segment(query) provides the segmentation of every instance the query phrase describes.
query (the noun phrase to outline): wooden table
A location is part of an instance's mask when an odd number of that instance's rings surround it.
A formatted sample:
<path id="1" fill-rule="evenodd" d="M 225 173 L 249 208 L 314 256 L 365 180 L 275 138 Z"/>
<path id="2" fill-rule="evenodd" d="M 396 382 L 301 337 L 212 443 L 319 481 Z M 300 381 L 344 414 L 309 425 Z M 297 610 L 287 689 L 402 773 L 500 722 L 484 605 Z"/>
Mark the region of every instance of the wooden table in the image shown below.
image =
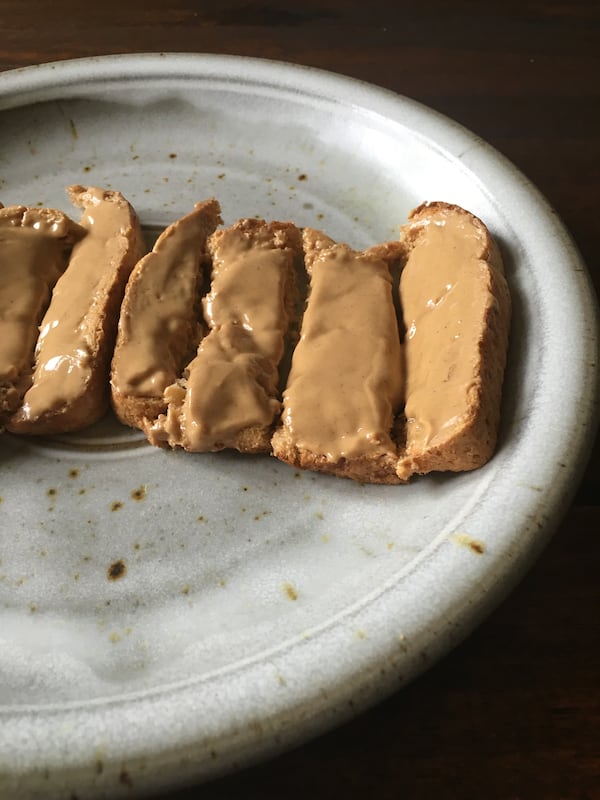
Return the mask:
<path id="1" fill-rule="evenodd" d="M 214 52 L 275 58 L 328 69 L 369 81 L 417 99 L 466 125 L 510 158 L 547 196 L 572 233 L 599 289 L 600 129 L 600 7 L 596 0 L 541 0 L 473 2 L 433 0 L 421 3 L 345 0 L 298 0 L 294 3 L 269 0 L 222 0 L 211 4 L 185 0 L 75 4 L 62 1 L 0 0 L 0 69 L 93 54 L 144 51 Z M 596 442 L 583 482 L 554 539 L 522 584 L 465 643 L 408 687 L 346 725 L 272 761 L 219 780 L 202 788 L 202 798 L 419 798 L 588 799 L 600 798 L 600 471 L 600 451 Z M 169 800 L 190 800 L 201 792 L 191 789 L 173 793 Z"/>

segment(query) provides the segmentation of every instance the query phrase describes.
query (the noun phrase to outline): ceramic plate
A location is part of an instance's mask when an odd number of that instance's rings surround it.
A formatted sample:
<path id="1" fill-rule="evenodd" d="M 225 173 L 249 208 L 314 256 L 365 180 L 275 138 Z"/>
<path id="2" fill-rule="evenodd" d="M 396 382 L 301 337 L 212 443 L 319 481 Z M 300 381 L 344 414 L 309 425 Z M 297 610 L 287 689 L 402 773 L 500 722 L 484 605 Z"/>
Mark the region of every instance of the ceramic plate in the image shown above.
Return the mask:
<path id="1" fill-rule="evenodd" d="M 47 65 L 0 75 L 0 198 L 3 203 L 70 207 L 63 188 L 75 182 L 122 190 L 148 227 L 165 225 L 208 196 L 218 196 L 226 224 L 253 215 L 315 226 L 359 249 L 396 235 L 411 208 L 427 198 L 459 203 L 484 219 L 500 243 L 513 296 L 514 314 L 499 449 L 488 466 L 471 474 L 430 476 L 400 487 L 367 486 L 295 470 L 268 457 L 243 457 L 229 453 L 199 456 L 154 450 L 137 434 L 108 419 L 80 434 L 30 441 L 5 435 L 0 441 L 0 789 L 2 797 L 50 796 L 53 791 L 115 797 L 200 779 L 263 757 L 340 721 L 422 671 L 470 630 L 519 577 L 555 527 L 581 473 L 594 416 L 596 325 L 588 278 L 560 222 L 523 176 L 478 138 L 429 109 L 371 86 L 317 71 L 256 60 L 213 56 L 154 55 L 101 58 Z"/>

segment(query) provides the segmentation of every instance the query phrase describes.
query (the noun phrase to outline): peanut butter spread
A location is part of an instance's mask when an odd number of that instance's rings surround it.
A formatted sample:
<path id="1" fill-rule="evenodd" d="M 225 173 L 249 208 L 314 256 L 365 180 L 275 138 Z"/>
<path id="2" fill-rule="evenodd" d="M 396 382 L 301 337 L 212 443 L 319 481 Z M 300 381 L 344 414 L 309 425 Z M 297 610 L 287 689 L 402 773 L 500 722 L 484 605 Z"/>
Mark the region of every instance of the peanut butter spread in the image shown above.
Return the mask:
<path id="1" fill-rule="evenodd" d="M 479 347 L 486 311 L 486 294 L 489 302 L 494 302 L 489 290 L 489 269 L 486 259 L 486 239 L 476 219 L 465 213 L 455 213 L 451 207 L 439 209 L 426 218 L 415 223 L 411 234 L 414 244 L 401 277 L 400 296 L 406 329 L 405 349 L 407 382 L 405 407 L 408 451 L 424 449 L 444 442 L 463 421 L 471 404 L 469 399 L 481 373 L 481 356 Z"/>
<path id="2" fill-rule="evenodd" d="M 75 202 L 85 209 L 79 224 L 86 232 L 85 237 L 74 247 L 68 267 L 55 286 L 50 305 L 42 321 L 36 349 L 36 361 L 32 385 L 25 395 L 21 412 L 22 419 L 32 421 L 47 413 L 60 410 L 81 395 L 90 379 L 99 330 L 103 327 L 104 303 L 114 280 L 114 274 L 130 249 L 129 239 L 132 226 L 132 211 L 126 200 L 118 193 L 91 188 L 83 191 L 83 187 L 75 187 L 71 193 Z"/>
<path id="3" fill-rule="evenodd" d="M 218 203 L 214 199 L 196 205 L 191 213 L 169 226 L 157 240 L 152 251 L 139 262 L 132 276 L 120 320 L 118 340 L 112 367 L 112 389 L 124 395 L 143 397 L 162 397 L 165 388 L 178 379 L 191 345 L 195 349 L 199 336 L 199 298 L 202 275 L 202 262 L 206 257 L 206 240 L 220 221 Z"/>
<path id="4" fill-rule="evenodd" d="M 289 319 L 286 296 L 293 264 L 293 252 L 289 245 L 287 228 L 295 232 L 293 226 L 264 223 L 256 220 L 245 220 L 211 238 L 213 265 L 211 291 L 203 300 L 204 313 L 211 332 L 200 342 L 195 359 L 187 366 L 185 384 L 170 386 L 164 394 L 169 403 L 167 416 L 159 418 L 148 435 L 154 443 L 165 441 L 192 451 L 209 451 L 238 446 L 240 433 L 254 428 L 261 429 L 270 426 L 281 405 L 277 399 L 278 365 L 283 353 Z"/>
<path id="5" fill-rule="evenodd" d="M 81 233 L 76 224 L 59 211 L 14 206 L 0 209 L 0 384 L 17 380 L 31 365 L 40 320 L 50 300 L 52 288 L 67 265 L 68 252 L 74 241 Z"/>
<path id="6" fill-rule="evenodd" d="M 365 253 L 356 253 L 344 245 L 333 243 L 320 233 L 306 229 L 304 233 L 305 246 L 312 250 L 310 273 L 310 294 L 301 329 L 301 337 L 293 355 L 290 377 L 284 395 L 283 425 L 295 448 L 326 456 L 329 462 L 396 453 L 396 448 L 390 436 L 394 415 L 401 401 L 404 381 L 398 328 L 392 298 L 392 283 L 388 264 L 381 258 Z"/>

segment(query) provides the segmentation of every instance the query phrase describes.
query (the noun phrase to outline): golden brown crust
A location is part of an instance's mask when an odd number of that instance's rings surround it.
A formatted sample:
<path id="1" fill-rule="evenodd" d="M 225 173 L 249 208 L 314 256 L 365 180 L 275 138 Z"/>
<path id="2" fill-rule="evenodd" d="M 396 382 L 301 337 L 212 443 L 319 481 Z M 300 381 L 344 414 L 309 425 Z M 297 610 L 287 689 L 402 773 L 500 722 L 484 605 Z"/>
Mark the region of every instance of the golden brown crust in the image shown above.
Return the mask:
<path id="1" fill-rule="evenodd" d="M 412 474 L 424 474 L 433 471 L 463 471 L 478 468 L 490 459 L 495 449 L 500 418 L 501 393 L 507 353 L 511 311 L 511 301 L 499 249 L 482 221 L 461 207 L 441 202 L 421 204 L 411 213 L 408 224 L 403 230 L 403 237 L 409 251 L 417 244 L 427 222 L 439 211 L 466 217 L 480 234 L 481 258 L 486 273 L 485 292 L 482 296 L 481 321 L 477 336 L 477 375 L 469 390 L 466 408 L 458 423 L 452 426 L 450 435 L 423 448 L 413 449 L 409 446 L 399 460 L 397 470 L 400 477 L 407 480 Z"/>
<path id="2" fill-rule="evenodd" d="M 397 456 L 385 454 L 377 456 L 363 457 L 348 459 L 329 460 L 325 455 L 312 452 L 301 448 L 296 445 L 286 428 L 278 428 L 273 435 L 272 440 L 273 455 L 280 460 L 300 469 L 321 472 L 343 478 L 348 478 L 360 483 L 385 484 L 389 485 L 405 483 L 406 480 L 396 473 L 397 462 Z"/>
<path id="3" fill-rule="evenodd" d="M 133 208 L 119 192 L 74 185 L 67 189 L 72 203 L 83 210 L 94 206 L 99 200 L 124 206 L 127 213 L 127 226 L 114 234 L 115 238 L 124 239 L 122 254 L 96 292 L 88 309 L 80 309 L 89 335 L 85 340 L 89 350 L 89 377 L 82 391 L 60 408 L 50 410 L 33 419 L 28 419 L 20 408 L 12 417 L 7 427 L 12 432 L 22 434 L 49 435 L 74 431 L 90 426 L 106 413 L 109 403 L 109 369 L 115 341 L 119 312 L 126 284 L 132 269 L 145 249 L 140 223 Z"/>

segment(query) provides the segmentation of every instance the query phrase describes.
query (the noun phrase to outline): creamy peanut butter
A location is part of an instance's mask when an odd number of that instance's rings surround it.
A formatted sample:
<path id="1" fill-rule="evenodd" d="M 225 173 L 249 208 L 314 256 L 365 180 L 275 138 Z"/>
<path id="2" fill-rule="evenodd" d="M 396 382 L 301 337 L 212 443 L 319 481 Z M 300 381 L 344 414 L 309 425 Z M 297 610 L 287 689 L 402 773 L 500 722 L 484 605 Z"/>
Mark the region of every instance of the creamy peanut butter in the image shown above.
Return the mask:
<path id="1" fill-rule="evenodd" d="M 19 417 L 25 421 L 34 421 L 42 415 L 62 410 L 84 393 L 91 377 L 99 339 L 108 333 L 104 317 L 107 299 L 114 288 L 115 274 L 123 268 L 124 261 L 137 258 L 138 253 L 131 254 L 131 232 L 135 217 L 129 203 L 118 193 L 94 188 L 72 187 L 72 201 L 84 209 L 80 225 L 86 232 L 85 237 L 74 247 L 68 267 L 55 285 L 50 305 L 42 321 L 36 349 L 36 361 L 31 388 L 26 392 Z"/>
<path id="2" fill-rule="evenodd" d="M 486 307 L 493 299 L 490 294 L 489 268 L 486 259 L 486 240 L 478 221 L 469 214 L 442 207 L 418 223 L 412 234 L 415 242 L 402 274 L 400 285 L 400 297 L 406 329 L 405 349 L 407 378 L 405 410 L 408 452 L 438 445 L 451 436 L 455 428 L 463 422 L 471 404 L 470 399 L 481 374 L 480 340 L 485 324 Z"/>
<path id="3" fill-rule="evenodd" d="M 390 435 L 395 413 L 401 401 L 403 386 L 403 370 L 398 329 L 392 297 L 392 284 L 389 266 L 385 260 L 368 253 L 356 253 L 344 245 L 337 245 L 316 231 L 304 230 L 304 239 L 312 254 L 310 272 L 310 293 L 302 324 L 300 340 L 293 354 L 291 371 L 284 395 L 283 425 L 294 447 L 324 457 L 330 462 L 397 453 Z"/>
<path id="4" fill-rule="evenodd" d="M 289 321 L 287 296 L 294 256 L 286 235 L 286 230 L 296 231 L 290 226 L 266 225 L 259 221 L 246 220 L 214 235 L 212 242 L 213 268 L 211 290 L 203 302 L 205 317 L 211 331 L 200 343 L 196 357 L 186 368 L 185 390 L 180 386 L 169 387 L 164 395 L 169 402 L 167 415 L 159 419 L 150 432 L 151 442 L 168 441 L 192 451 L 208 451 L 240 446 L 240 435 L 248 429 L 268 429 L 280 407 L 277 397 L 278 365 L 283 354 L 285 337 Z"/>
<path id="5" fill-rule="evenodd" d="M 38 326 L 50 299 L 52 287 L 66 268 L 69 250 L 75 239 L 83 233 L 67 216 L 53 209 L 40 209 L 14 206 L 0 209 L 0 385 L 14 382 L 30 369 L 38 333 Z M 12 387 L 12 406 L 18 399 L 18 394 Z"/>
<path id="6" fill-rule="evenodd" d="M 112 366 L 112 382 L 113 390 L 127 396 L 148 397 L 161 397 L 165 389 L 178 378 L 192 343 L 194 348 L 199 336 L 199 296 L 202 273 L 201 261 L 206 257 L 206 240 L 220 221 L 219 204 L 214 200 L 196 204 L 193 211 L 166 228 L 156 242 L 152 252 L 145 256 L 137 266 L 132 276 L 120 320 L 118 339 Z"/>

